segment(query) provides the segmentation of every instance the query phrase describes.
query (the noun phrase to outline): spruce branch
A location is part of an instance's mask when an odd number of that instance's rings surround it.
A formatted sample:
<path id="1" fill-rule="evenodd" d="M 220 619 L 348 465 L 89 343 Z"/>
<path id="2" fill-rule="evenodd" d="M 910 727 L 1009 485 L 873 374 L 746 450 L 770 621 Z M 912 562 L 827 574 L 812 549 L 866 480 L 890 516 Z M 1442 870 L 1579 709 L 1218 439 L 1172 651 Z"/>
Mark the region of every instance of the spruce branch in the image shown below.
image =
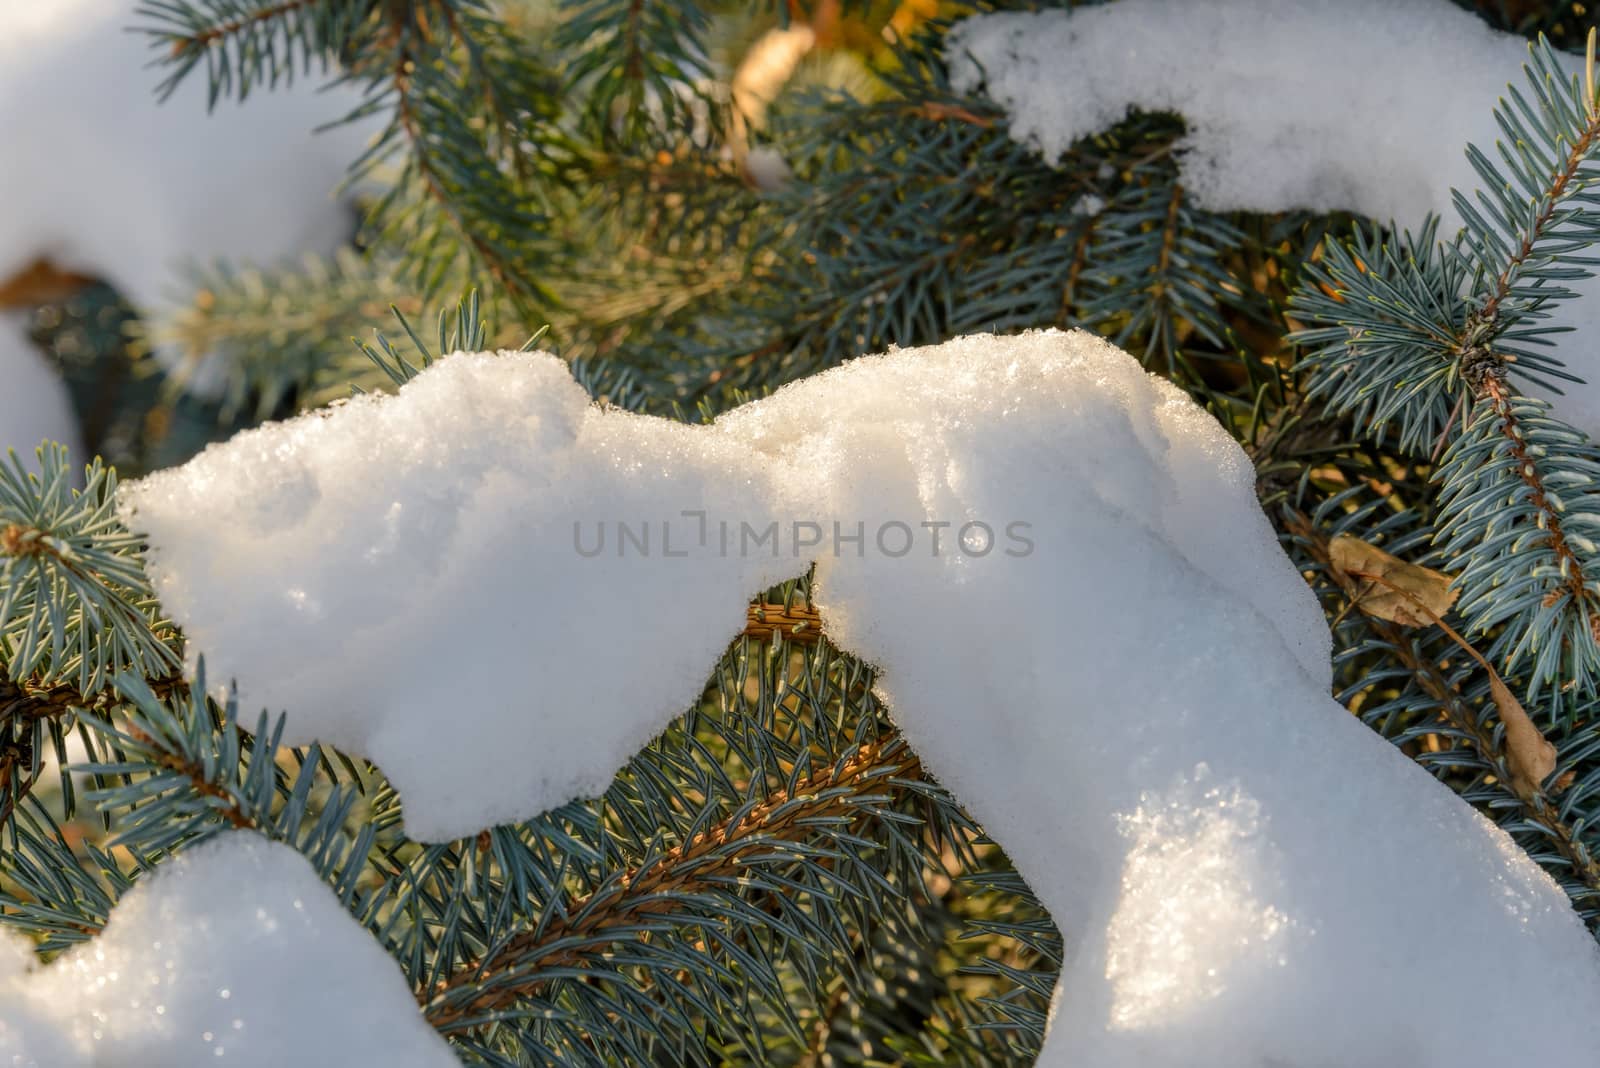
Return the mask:
<path id="1" fill-rule="evenodd" d="M 483 1024 L 571 969 L 581 969 L 585 960 L 615 941 L 636 939 L 682 922 L 682 897 L 699 893 L 719 893 L 745 875 L 746 866 L 768 854 L 787 855 L 783 845 L 801 846 L 822 823 L 845 822 L 869 813 L 893 780 L 918 777 L 921 766 L 898 739 L 868 742 L 832 765 L 815 770 L 759 804 L 743 810 L 669 850 L 647 867 L 619 873 L 602 887 L 556 911 L 552 909 L 537 929 L 515 936 L 484 957 L 457 970 L 436 989 L 418 995 L 426 1017 L 440 1032 L 449 1033 Z"/>
<path id="2" fill-rule="evenodd" d="M 906 114 L 933 122 L 956 121 L 987 129 L 995 125 L 996 116 L 988 114 L 981 114 L 970 107 L 962 104 L 939 100 L 910 101 L 906 105 Z"/>
<path id="3" fill-rule="evenodd" d="M 617 142 L 647 150 L 671 150 L 685 138 L 716 142 L 726 124 L 727 101 L 708 88 L 715 82 L 703 42 L 710 25 L 710 14 L 697 2 L 654 0 L 570 0 L 555 33 L 555 45 L 574 56 L 566 74 L 566 92 L 580 102 L 589 138 L 601 146 Z"/>
<path id="4" fill-rule="evenodd" d="M 1510 624 L 1493 648 L 1509 667 L 1531 658 L 1534 691 L 1543 682 L 1589 694 L 1600 674 L 1600 499 L 1590 489 L 1600 473 L 1600 456 L 1582 435 L 1549 416 L 1547 404 L 1512 393 L 1497 370 L 1486 373 L 1480 384 L 1482 400 L 1461 436 L 1453 442 L 1435 477 L 1441 485 L 1438 537 L 1460 569 L 1461 611 L 1473 629 L 1483 633 L 1502 623 Z"/>
<path id="5" fill-rule="evenodd" d="M 297 72 L 308 72 L 316 62 L 326 69 L 344 50 L 349 40 L 369 19 L 374 5 L 368 0 L 145 0 L 134 12 L 168 71 L 157 90 L 164 101 L 191 72 L 203 64 L 206 70 L 209 104 L 214 107 L 219 98 L 234 93 L 243 101 L 257 84 L 270 87 L 293 80 Z"/>
<path id="6" fill-rule="evenodd" d="M 133 884 L 133 872 L 149 868 L 151 859 L 125 850 L 107 851 L 91 841 L 71 841 L 44 807 L 31 800 L 26 805 L 19 805 L 5 832 L 5 850 L 0 853 L 0 924 L 40 940 L 42 950 L 52 951 L 85 941 L 101 932 L 117 899 Z"/>
<path id="7" fill-rule="evenodd" d="M 252 10 L 241 10 L 237 16 L 207 25 L 197 25 L 187 34 L 174 34 L 172 38 L 172 50 L 175 56 L 191 51 L 198 51 L 217 46 L 226 39 L 243 33 L 271 20 L 305 11 L 321 0 L 283 0 Z"/>
<path id="8" fill-rule="evenodd" d="M 291 751 L 280 745 L 285 721 L 261 713 L 248 736 L 239 726 L 237 704 L 231 699 L 219 708 L 205 697 L 206 678 L 202 662 L 191 685 L 162 698 L 140 677 L 122 674 L 115 682 L 123 701 L 116 719 L 83 714 L 79 717 L 116 749 L 111 760 L 88 763 L 80 770 L 115 782 L 89 794 L 100 810 L 116 817 L 117 843 L 150 855 L 181 849 L 224 828 L 248 829 L 290 845 L 309 857 L 320 873 L 348 898 L 372 850 L 380 821 L 356 823 L 357 799 L 367 791 L 353 764 L 328 758 L 320 747 Z"/>
<path id="9" fill-rule="evenodd" d="M 1475 204 L 1459 191 L 1453 193 L 1454 204 L 1466 223 L 1464 252 L 1478 273 L 1477 304 L 1461 328 L 1455 351 L 1468 386 L 1481 400 L 1483 376 L 1496 367 L 1502 380 L 1508 365 L 1521 364 L 1523 374 L 1543 372 L 1570 379 L 1549 356 L 1500 344 L 1510 329 L 1546 317 L 1549 303 L 1575 297 L 1562 283 L 1591 275 L 1590 263 L 1574 254 L 1600 240 L 1600 197 L 1592 188 L 1600 173 L 1593 165 L 1600 146 L 1600 110 L 1595 97 L 1595 33 L 1591 30 L 1582 85 L 1566 75 L 1560 59 L 1545 39 L 1533 44 L 1526 72 L 1533 99 L 1531 103 L 1513 86 L 1495 111 L 1499 125 L 1515 141 L 1496 146 L 1507 175 L 1475 146 L 1468 146 L 1468 157 L 1482 182 Z"/>
<path id="10" fill-rule="evenodd" d="M 1498 424 L 1498 430 L 1509 446 L 1509 459 L 1515 465 L 1517 477 L 1525 484 L 1530 504 L 1537 513 L 1536 524 L 1544 531 L 1551 553 L 1555 559 L 1561 586 L 1574 605 L 1584 606 L 1593 637 L 1600 642 L 1600 614 L 1592 610 L 1595 599 L 1593 584 L 1585 582 L 1586 567 L 1564 529 L 1561 509 L 1553 491 L 1547 487 L 1539 459 L 1530 452 L 1527 435 L 1519 424 L 1518 406 L 1501 373 L 1485 373 L 1476 391 L 1489 405 Z M 1561 595 L 1553 589 L 1541 600 L 1547 603 Z M 1585 540 L 1589 555 L 1593 553 L 1593 543 Z M 1568 478 L 1569 485 L 1577 481 Z"/>
<path id="11" fill-rule="evenodd" d="M 48 736 L 38 728 L 43 724 L 50 732 L 49 737 L 59 737 L 63 724 L 80 713 L 103 717 L 112 713 L 122 699 L 109 687 L 87 696 L 68 680 L 46 685 L 0 678 L 0 829 L 9 826 L 15 807 L 38 785 L 39 775 L 33 772 L 41 741 Z M 149 681 L 153 691 L 164 700 L 176 694 L 185 684 L 181 674 L 174 672 Z M 70 797 L 66 807 L 70 814 L 72 807 Z"/>
<path id="12" fill-rule="evenodd" d="M 1452 555 L 1468 627 L 1482 634 L 1501 628 L 1490 651 L 1509 670 L 1531 661 L 1530 696 L 1547 686 L 1591 697 L 1600 681 L 1600 502 L 1592 487 L 1600 465 L 1586 438 L 1549 416 L 1548 405 L 1516 393 L 1508 380 L 1513 373 L 1543 382 L 1572 378 L 1548 352 L 1550 305 L 1576 296 L 1565 283 L 1592 275 L 1593 259 L 1581 254 L 1600 240 L 1600 107 L 1595 98 L 1593 34 L 1581 85 L 1544 40 L 1534 45 L 1526 69 L 1528 94 L 1511 87 L 1495 113 L 1511 144 L 1498 144 L 1499 166 L 1475 146 L 1467 154 L 1483 185 L 1474 198 L 1453 194 L 1465 228 L 1455 242 L 1434 248 L 1431 220 L 1419 240 L 1357 235 L 1352 247 L 1332 246 L 1296 296 L 1296 311 L 1314 325 L 1296 336 L 1310 348 L 1311 393 L 1381 437 L 1387 424 L 1398 422 L 1402 448 L 1435 455 L 1449 442 L 1433 480 L 1440 486 L 1437 537 Z"/>
<path id="13" fill-rule="evenodd" d="M 67 680 L 85 697 L 98 693 L 114 674 L 131 670 L 153 677 L 163 677 L 179 666 L 177 630 L 161 616 L 143 566 L 143 546 L 122 524 L 115 512 L 116 474 L 96 460 L 85 469 L 83 489 L 74 488 L 65 447 L 47 444 L 38 451 L 40 471 L 31 472 L 12 454 L 10 466 L 0 465 L 0 659 L 10 680 L 40 687 Z"/>
<path id="14" fill-rule="evenodd" d="M 489 238 L 475 220 L 468 217 L 459 197 L 448 187 L 443 164 L 436 161 L 430 129 L 422 117 L 424 110 L 437 105 L 425 98 L 416 83 L 417 58 L 408 48 L 401 48 L 396 55 L 393 77 L 395 120 L 411 147 L 408 169 L 459 236 L 472 250 L 476 258 L 494 281 L 509 292 L 519 292 L 527 288 L 499 246 Z M 431 116 L 428 122 L 436 121 L 440 116 Z"/>
<path id="15" fill-rule="evenodd" d="M 1469 314 L 1463 294 L 1471 274 L 1467 264 L 1436 241 L 1437 220 L 1431 218 L 1418 234 L 1387 235 L 1378 227 L 1357 227 L 1346 241 L 1329 241 L 1304 268 L 1304 279 L 1290 299 L 1291 312 L 1305 325 L 1289 336 L 1303 351 L 1297 367 L 1307 373 L 1306 392 L 1332 415 L 1350 417 L 1357 428 L 1381 444 L 1391 430 L 1397 431 L 1400 450 L 1416 454 L 1429 453 L 1451 423 L 1452 394 L 1459 391 L 1458 326 Z"/>
<path id="16" fill-rule="evenodd" d="M 1583 841 L 1582 828 L 1568 821 L 1559 805 L 1541 788 L 1520 795 L 1509 787 L 1515 778 L 1488 702 L 1476 708 L 1459 686 L 1422 647 L 1417 637 L 1406 628 L 1366 610 L 1362 584 L 1332 564 L 1329 539 L 1306 514 L 1290 506 L 1283 511 L 1286 530 L 1339 589 L 1348 605 L 1363 614 L 1367 628 L 1384 644 L 1385 650 L 1409 672 L 1416 685 L 1436 703 L 1437 713 L 1474 752 L 1502 787 L 1497 792 L 1505 803 L 1517 805 L 1524 817 L 1555 848 L 1584 889 L 1583 898 L 1600 899 L 1600 862 Z"/>
<path id="17" fill-rule="evenodd" d="M 122 702 L 115 689 L 103 689 L 93 694 L 87 694 L 68 681 L 42 685 L 29 680 L 21 682 L 0 678 L 0 722 L 28 723 L 41 720 L 61 718 L 80 711 L 103 715 Z M 163 701 L 175 696 L 187 685 L 180 672 L 175 671 L 145 680 L 155 695 Z"/>
<path id="18" fill-rule="evenodd" d="M 347 394 L 351 382 L 372 381 L 371 366 L 350 350 L 349 337 L 366 335 L 388 317 L 391 306 L 413 316 L 424 307 L 420 295 L 402 283 L 398 266 L 384 256 L 362 255 L 344 248 L 330 258 L 307 257 L 293 266 L 268 268 L 222 265 L 192 275 L 192 300 L 184 305 L 161 309 L 133 327 L 139 349 L 177 353 L 183 362 L 170 375 L 182 384 L 202 365 L 209 371 L 220 363 L 224 382 L 218 416 L 226 422 L 241 414 L 265 420 L 297 407 L 310 407 Z"/>

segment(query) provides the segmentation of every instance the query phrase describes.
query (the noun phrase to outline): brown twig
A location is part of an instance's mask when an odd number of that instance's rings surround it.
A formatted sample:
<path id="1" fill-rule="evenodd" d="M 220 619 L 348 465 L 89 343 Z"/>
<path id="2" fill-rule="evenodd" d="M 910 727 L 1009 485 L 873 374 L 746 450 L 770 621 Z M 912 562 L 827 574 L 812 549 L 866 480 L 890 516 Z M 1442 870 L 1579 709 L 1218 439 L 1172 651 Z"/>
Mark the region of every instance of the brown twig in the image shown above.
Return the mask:
<path id="1" fill-rule="evenodd" d="M 26 722 L 63 716 L 71 711 L 101 712 L 120 702 L 120 698 L 107 689 L 87 696 L 70 682 L 38 683 L 26 679 L 20 683 L 0 676 L 0 722 L 11 720 Z M 157 697 L 164 700 L 187 685 L 181 673 L 175 671 L 145 680 Z"/>
<path id="2" fill-rule="evenodd" d="M 118 702 L 118 698 L 108 690 L 86 696 L 75 686 L 66 682 L 43 684 L 26 681 L 20 683 L 3 676 L 4 665 L 0 663 L 0 725 L 11 723 L 26 731 L 38 720 L 58 718 L 74 711 L 102 712 Z M 14 808 L 37 783 L 37 775 L 13 787 L 15 755 L 8 752 L 0 758 L 0 792 L 5 795 L 0 804 L 0 826 L 8 821 Z M 172 673 L 146 681 L 159 698 L 164 699 L 186 684 L 180 673 Z"/>
<path id="3" fill-rule="evenodd" d="M 993 127 L 996 119 L 981 115 L 959 105 L 937 101 L 923 101 L 908 106 L 908 111 L 912 116 L 933 121 L 957 121 L 985 129 Z"/>
<path id="4" fill-rule="evenodd" d="M 788 641 L 812 645 L 822 637 L 821 617 L 815 607 L 810 605 L 787 605 L 775 603 L 751 604 L 748 610 L 747 621 L 743 634 L 753 638 L 767 640 L 779 635 Z"/>
<path id="5" fill-rule="evenodd" d="M 1161 247 L 1154 273 L 1156 280 L 1151 289 L 1152 300 L 1159 301 L 1165 299 L 1167 288 L 1165 278 L 1171 264 L 1179 234 L 1180 215 L 1184 189 L 1180 182 L 1174 182 L 1163 225 Z"/>

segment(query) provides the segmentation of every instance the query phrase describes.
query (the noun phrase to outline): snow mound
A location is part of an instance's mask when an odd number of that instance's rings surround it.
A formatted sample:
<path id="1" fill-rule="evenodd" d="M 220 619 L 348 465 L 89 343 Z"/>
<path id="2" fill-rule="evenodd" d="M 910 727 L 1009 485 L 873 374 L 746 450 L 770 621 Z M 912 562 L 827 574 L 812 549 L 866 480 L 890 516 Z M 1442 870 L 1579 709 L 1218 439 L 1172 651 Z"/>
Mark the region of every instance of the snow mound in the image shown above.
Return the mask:
<path id="1" fill-rule="evenodd" d="M 1010 135 L 1056 162 L 1074 142 L 1123 120 L 1131 109 L 1179 113 L 1188 125 L 1179 156 L 1183 182 L 1201 205 L 1216 211 L 1350 211 L 1415 231 L 1434 212 L 1449 233 L 1463 224 L 1451 201 L 1452 187 L 1469 194 L 1481 184 L 1464 151 L 1470 142 L 1498 161 L 1494 145 L 1504 138 L 1492 111 L 1509 84 L 1523 88 L 1528 41 L 1496 30 L 1448 0 L 1149 0 L 1116 0 L 1108 4 L 1037 13 L 994 13 L 967 19 L 952 29 L 945 47 L 953 85 L 962 92 L 982 91 L 1008 111 Z M 1600 280 L 1567 283 L 1585 296 L 1559 307 L 1551 324 L 1573 327 L 1574 333 L 1556 336 L 1554 353 L 1588 384 L 1565 386 L 1563 396 L 1531 385 L 1528 392 L 1553 400 L 1557 416 L 1600 438 Z M 1581 72 L 1581 60 L 1569 56 L 1571 72 Z"/>
<path id="2" fill-rule="evenodd" d="M 316 1063 L 392 1068 L 454 1068 L 458 1063 L 442 1039 L 427 1025 L 392 959 L 341 907 L 298 852 L 239 831 L 170 859 L 122 898 L 101 935 L 40 968 L 23 942 L 0 941 L 0 1063 L 27 1068 L 184 1068 L 225 1064 L 241 1068 L 270 1068 L 309 1063 L 306 1051 L 315 1050 Z"/>
<path id="3" fill-rule="evenodd" d="M 1319 610 L 1275 543 L 1254 499 L 1248 462 L 1223 430 L 1167 382 L 1143 375 L 1132 359 L 1089 335 L 1034 334 L 1015 339 L 977 338 L 855 362 L 733 414 L 740 431 L 776 447 L 781 485 L 798 487 L 830 515 L 996 516 L 1028 519 L 1036 551 L 1024 557 L 913 554 L 891 565 L 846 554 L 819 558 L 820 611 L 834 641 L 881 666 L 879 687 L 912 747 L 1013 858 L 1066 934 L 1068 957 L 1042 1065 L 1183 1066 L 1481 1065 L 1577 1056 L 1600 1039 L 1600 953 L 1558 889 L 1510 840 L 1328 697 L 1327 631 Z M 1487 1013 L 1461 1006 L 1458 977 L 1504 967 L 1531 983 L 1528 1000 Z"/>
<path id="4" fill-rule="evenodd" d="M 331 253 L 351 231 L 354 217 L 333 196 L 349 165 L 360 155 L 380 119 L 314 132 L 353 109 L 361 98 L 355 87 L 318 88 L 316 76 L 298 77 L 292 86 L 258 87 L 242 105 L 224 100 L 208 115 L 204 71 L 197 71 L 164 103 L 154 93 L 161 76 L 150 68 L 151 54 L 145 35 L 129 32 L 137 6 L 124 0 L 17 1 L 0 4 L 0 140 L 10 149 L 0 180 L 0 282 L 42 257 L 59 268 L 105 279 L 136 305 L 153 306 L 186 292 L 182 271 L 187 265 L 223 259 L 266 266 L 310 252 Z"/>
<path id="5" fill-rule="evenodd" d="M 35 449 L 45 440 L 66 444 L 74 457 L 81 457 L 77 419 L 65 384 L 28 336 L 25 322 L 19 315 L 0 312 L 0 462 L 5 462 L 4 450 L 13 449 L 26 467 L 37 468 Z"/>
<path id="6" fill-rule="evenodd" d="M 1310 0 L 1117 0 L 1108 4 L 1041 13 L 999 13 L 968 19 L 953 29 L 945 46 L 954 86 L 963 92 L 982 90 L 1010 113 L 1010 134 L 1056 161 L 1074 142 L 1123 120 L 1132 109 L 1179 113 L 1189 127 L 1179 156 L 1185 185 L 1203 205 L 1219 211 L 1350 210 L 1415 228 L 1430 210 L 1454 220 L 1448 189 L 1478 184 L 1463 151 L 1470 140 L 1488 149 L 1499 135 L 1491 112 L 1509 82 L 1518 82 L 1529 51 L 1525 39 L 1498 31 L 1446 0 L 1345 0 L 1335 6 Z"/>
<path id="7" fill-rule="evenodd" d="M 1208 415 L 1091 334 L 978 337 L 856 361 L 696 428 L 590 407 L 551 356 L 452 356 L 390 398 L 254 431 L 129 490 L 130 523 L 151 534 L 157 588 L 198 649 L 239 678 L 249 701 L 287 708 L 297 738 L 322 737 L 375 757 L 400 785 L 415 834 L 460 833 L 595 791 L 637 745 L 695 699 L 717 653 L 739 628 L 745 596 L 816 559 L 825 622 L 837 642 L 881 666 L 881 689 L 910 744 L 1006 849 L 1065 931 L 1068 956 L 1042 1064 L 1102 1068 L 1579 1063 L 1600 1043 L 1600 952 L 1558 888 L 1510 839 L 1329 698 L 1328 635 L 1315 601 L 1277 545 L 1253 498 L 1247 458 Z M 773 558 L 764 548 L 675 558 L 577 554 L 571 524 L 703 510 L 715 535 L 722 516 L 773 516 L 782 530 L 812 522 Z M 1497 975 L 1494 1011 L 1460 997 L 1461 975 Z"/>
<path id="8" fill-rule="evenodd" d="M 749 449 L 681 424 L 595 408 L 559 359 L 549 355 L 483 354 L 451 357 L 389 398 L 374 396 L 239 435 L 182 466 L 131 485 L 124 498 L 138 527 L 155 537 L 151 569 L 166 607 L 187 620 L 191 648 L 205 653 L 212 678 L 237 678 L 245 704 L 289 710 L 288 744 L 319 739 L 377 760 L 401 790 L 409 832 L 427 840 L 459 836 L 603 791 L 618 766 L 685 706 L 743 620 L 748 595 L 806 568 L 790 554 L 723 558 L 719 539 L 685 511 L 753 519 L 766 514 L 767 473 Z"/>

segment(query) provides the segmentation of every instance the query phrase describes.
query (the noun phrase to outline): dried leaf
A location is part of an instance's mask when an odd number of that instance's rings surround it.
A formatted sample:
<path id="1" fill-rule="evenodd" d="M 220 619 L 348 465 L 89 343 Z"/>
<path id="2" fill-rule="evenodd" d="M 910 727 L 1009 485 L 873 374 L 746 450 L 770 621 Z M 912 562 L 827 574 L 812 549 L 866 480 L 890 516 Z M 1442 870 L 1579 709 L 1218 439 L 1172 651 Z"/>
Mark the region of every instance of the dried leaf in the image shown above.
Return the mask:
<path id="1" fill-rule="evenodd" d="M 1491 668 L 1489 675 L 1491 695 L 1505 729 L 1506 756 L 1512 779 L 1511 785 L 1518 796 L 1527 797 L 1539 793 L 1543 782 L 1556 768 L 1556 749 L 1542 734 L 1510 690 Z"/>
<path id="2" fill-rule="evenodd" d="M 1450 588 L 1450 577 L 1440 572 L 1404 561 L 1355 537 L 1341 534 L 1329 543 L 1329 557 L 1333 567 L 1360 582 L 1361 589 L 1356 598 L 1357 606 L 1368 614 L 1405 626 L 1427 626 L 1447 613 L 1457 599 L 1457 592 Z"/>
<path id="3" fill-rule="evenodd" d="M 1541 793 L 1543 781 L 1556 770 L 1557 750 L 1543 735 L 1491 664 L 1441 617 L 1456 597 L 1448 588 L 1448 576 L 1406 563 L 1353 537 L 1340 536 L 1330 544 L 1330 563 L 1349 576 L 1364 579 L 1373 588 L 1358 595 L 1357 602 L 1364 611 L 1403 625 L 1436 624 L 1486 671 L 1489 679 L 1491 696 L 1505 730 L 1506 761 L 1513 791 L 1525 799 Z M 1567 785 L 1557 781 L 1558 791 Z M 1391 600 L 1379 600 L 1386 593 Z"/>

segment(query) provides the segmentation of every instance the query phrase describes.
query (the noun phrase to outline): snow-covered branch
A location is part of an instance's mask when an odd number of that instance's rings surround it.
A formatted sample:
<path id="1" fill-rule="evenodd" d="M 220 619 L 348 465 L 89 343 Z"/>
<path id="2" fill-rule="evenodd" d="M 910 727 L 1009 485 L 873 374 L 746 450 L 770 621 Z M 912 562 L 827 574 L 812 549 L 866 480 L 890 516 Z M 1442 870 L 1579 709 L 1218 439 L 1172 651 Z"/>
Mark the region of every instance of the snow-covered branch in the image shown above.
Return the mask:
<path id="1" fill-rule="evenodd" d="M 291 733 L 336 742 L 376 758 L 402 790 L 409 828 L 425 837 L 462 833 L 596 792 L 631 750 L 696 698 L 715 653 L 738 631 L 747 597 L 815 561 L 821 617 L 831 640 L 880 666 L 880 689 L 916 755 L 1007 850 L 1069 939 L 1058 1014 L 1040 1063 L 1118 1065 L 1326 1062 L 1446 1065 L 1574 1056 L 1600 1038 L 1585 1008 L 1600 996 L 1600 954 L 1557 887 L 1504 835 L 1328 698 L 1328 637 L 1321 613 L 1256 506 L 1251 464 L 1209 415 L 1090 335 L 977 337 L 858 361 L 696 428 L 592 407 L 551 356 L 450 356 L 398 392 L 253 432 L 131 490 L 129 522 L 150 534 L 157 586 L 198 647 L 239 681 L 249 702 L 288 710 Z M 1493 966 L 1511 1003 L 1490 1015 L 1466 1010 L 1452 980 Z M 771 546 L 720 545 L 720 519 L 783 530 Z M 672 629 L 617 627 L 618 611 L 670 614 Z M 622 521 L 632 532 L 592 555 L 594 523 Z M 704 512 L 707 537 L 676 539 L 684 519 Z M 499 686 L 510 664 L 530 685 Z"/>

